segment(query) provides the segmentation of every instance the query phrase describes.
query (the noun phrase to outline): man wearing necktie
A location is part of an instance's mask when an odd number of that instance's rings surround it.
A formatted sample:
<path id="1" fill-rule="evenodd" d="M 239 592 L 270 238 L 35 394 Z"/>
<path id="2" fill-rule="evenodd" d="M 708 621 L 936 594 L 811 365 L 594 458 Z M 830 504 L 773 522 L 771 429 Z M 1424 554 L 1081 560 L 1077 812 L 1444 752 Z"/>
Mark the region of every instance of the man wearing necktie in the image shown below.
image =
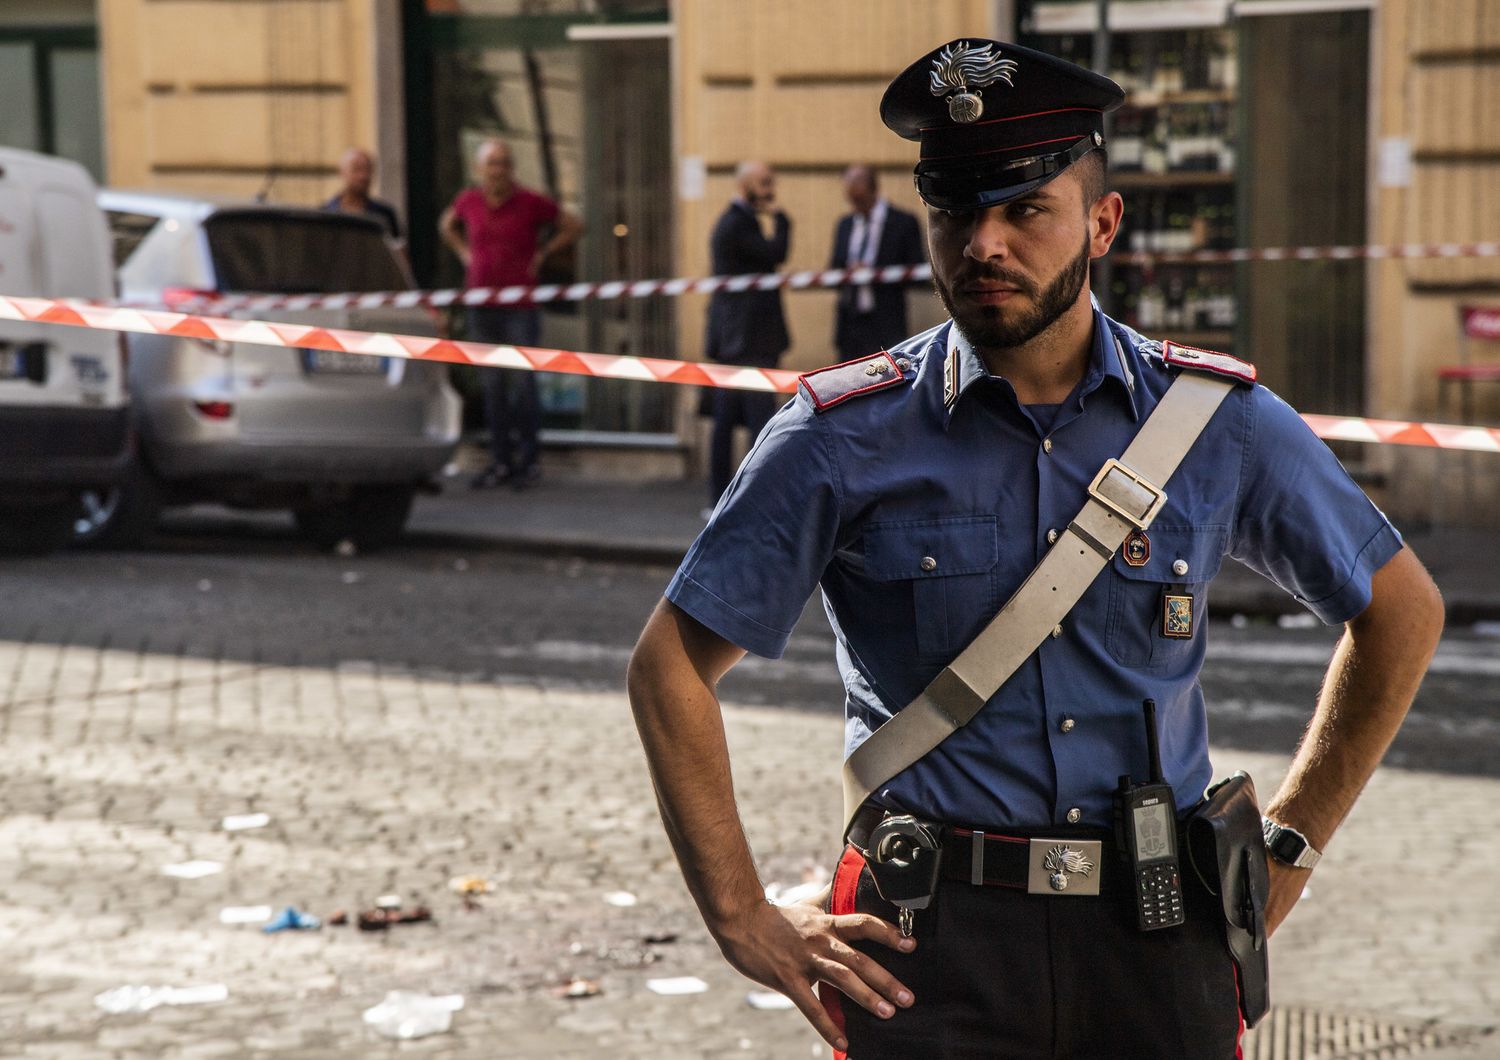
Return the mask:
<path id="1" fill-rule="evenodd" d="M 844 193 L 853 211 L 840 218 L 836 228 L 830 268 L 839 269 L 866 266 L 912 265 L 925 263 L 925 245 L 917 217 L 895 207 L 878 194 L 876 173 L 871 166 L 859 164 L 848 167 L 843 176 Z M 843 360 L 864 356 L 894 344 L 908 335 L 905 284 L 893 283 L 841 287 L 838 296 L 835 342 Z"/>

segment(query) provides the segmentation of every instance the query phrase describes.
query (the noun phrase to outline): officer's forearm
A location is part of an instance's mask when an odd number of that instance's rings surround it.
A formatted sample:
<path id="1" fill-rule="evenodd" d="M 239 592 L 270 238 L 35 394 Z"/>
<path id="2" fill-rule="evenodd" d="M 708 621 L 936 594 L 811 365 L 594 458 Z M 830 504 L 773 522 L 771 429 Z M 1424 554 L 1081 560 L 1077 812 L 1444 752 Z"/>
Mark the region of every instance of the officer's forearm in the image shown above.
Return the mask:
<path id="1" fill-rule="evenodd" d="M 627 682 L 630 701 L 649 766 L 663 822 L 689 888 L 710 930 L 719 936 L 747 912 L 765 897 L 735 804 L 727 746 L 715 683 L 728 666 L 722 640 L 704 649 L 699 636 L 706 631 L 664 602 L 649 622 L 632 657 Z"/>
<path id="2" fill-rule="evenodd" d="M 1411 551 L 1406 548 L 1374 575 L 1372 604 L 1350 623 L 1336 650 L 1314 714 L 1284 784 L 1266 808 L 1267 816 L 1301 830 L 1316 849 L 1322 849 L 1346 816 L 1395 735 L 1415 695 L 1442 633 L 1443 606 L 1435 586 Z"/>

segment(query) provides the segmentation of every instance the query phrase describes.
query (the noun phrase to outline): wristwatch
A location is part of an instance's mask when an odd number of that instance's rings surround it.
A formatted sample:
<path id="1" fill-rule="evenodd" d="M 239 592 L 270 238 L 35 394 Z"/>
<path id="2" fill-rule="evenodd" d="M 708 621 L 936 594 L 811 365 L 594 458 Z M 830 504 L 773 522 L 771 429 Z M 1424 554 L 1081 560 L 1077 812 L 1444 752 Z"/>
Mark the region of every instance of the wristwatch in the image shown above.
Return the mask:
<path id="1" fill-rule="evenodd" d="M 1266 817 L 1262 817 L 1265 844 L 1270 855 L 1282 863 L 1304 869 L 1312 869 L 1323 855 L 1311 845 L 1305 835 L 1293 828 Z"/>

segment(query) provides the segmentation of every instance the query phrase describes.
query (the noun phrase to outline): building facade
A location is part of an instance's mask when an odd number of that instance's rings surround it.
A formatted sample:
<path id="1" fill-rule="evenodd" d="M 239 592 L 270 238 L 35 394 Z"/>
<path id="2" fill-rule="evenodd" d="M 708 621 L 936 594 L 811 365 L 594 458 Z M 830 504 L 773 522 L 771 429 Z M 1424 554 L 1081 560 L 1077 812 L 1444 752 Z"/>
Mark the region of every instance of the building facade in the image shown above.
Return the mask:
<path id="1" fill-rule="evenodd" d="M 893 203 L 918 208 L 909 177 L 915 149 L 883 129 L 875 109 L 885 82 L 917 53 L 964 33 L 1030 39 L 1092 18 L 1096 0 L 824 0 L 817 5 L 781 0 L 116 0 L 106 3 L 17 1 L 0 18 L 0 48 L 30 49 L 31 116 L 0 129 L 0 139 L 88 158 L 108 183 L 313 203 L 333 192 L 338 154 L 352 143 L 372 148 L 380 165 L 380 189 L 410 220 L 413 263 L 423 284 L 453 283 L 457 272 L 432 232 L 437 213 L 466 178 L 468 154 L 484 135 L 504 135 L 516 146 L 521 180 L 555 195 L 586 218 L 587 235 L 570 273 L 590 280 L 704 273 L 709 228 L 732 194 L 734 164 L 755 157 L 778 168 L 781 200 L 794 222 L 790 269 L 823 267 L 842 204 L 839 173 L 851 161 L 874 164 Z M 1197 179 L 1226 189 L 1214 209 L 1238 246 L 1500 240 L 1500 6 L 1489 0 L 1111 0 L 1115 58 L 1133 70 L 1141 34 L 1185 18 L 1225 27 L 1239 72 L 1228 106 L 1235 128 L 1233 174 Z M 1500 422 L 1500 387 L 1440 385 L 1439 369 L 1466 359 L 1500 358 L 1495 342 L 1461 340 L 1459 309 L 1500 305 L 1500 258 L 1240 265 L 1231 278 L 1236 312 L 1221 338 L 1306 411 L 1455 422 L 1467 408 L 1479 422 Z M 1340 450 L 1387 507 L 1404 518 L 1500 522 L 1500 458 L 1387 447 Z M 651 386 L 561 380 L 549 389 L 549 425 L 605 441 L 627 435 L 691 454 L 699 431 L 694 397 Z M 703 299 L 602 302 L 547 316 L 549 345 L 693 358 L 702 350 Z M 804 370 L 832 360 L 833 294 L 786 293 L 793 343 L 785 364 Z M 1121 176 L 1134 216 L 1185 211 L 1152 181 Z M 102 99 L 95 134 L 69 75 L 93 47 Z M 935 298 L 912 294 L 914 325 L 940 318 Z M 1168 82 L 1188 107 L 1223 103 Z M 1105 296 L 1130 290 L 1117 270 Z"/>

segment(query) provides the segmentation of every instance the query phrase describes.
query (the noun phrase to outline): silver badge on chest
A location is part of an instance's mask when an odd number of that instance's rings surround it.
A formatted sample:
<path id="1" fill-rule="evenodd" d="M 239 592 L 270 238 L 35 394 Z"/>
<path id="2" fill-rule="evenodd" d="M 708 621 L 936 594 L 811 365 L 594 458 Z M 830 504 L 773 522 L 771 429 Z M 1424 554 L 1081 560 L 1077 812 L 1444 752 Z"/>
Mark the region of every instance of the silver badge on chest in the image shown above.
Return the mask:
<path id="1" fill-rule="evenodd" d="M 1003 57 L 989 45 L 971 45 L 967 42 L 958 42 L 943 49 L 933 62 L 930 74 L 930 89 L 934 96 L 946 96 L 951 120 L 964 124 L 975 122 L 983 113 L 981 89 L 999 81 L 1013 88 L 1012 76 L 1019 70 L 1017 62 Z"/>

